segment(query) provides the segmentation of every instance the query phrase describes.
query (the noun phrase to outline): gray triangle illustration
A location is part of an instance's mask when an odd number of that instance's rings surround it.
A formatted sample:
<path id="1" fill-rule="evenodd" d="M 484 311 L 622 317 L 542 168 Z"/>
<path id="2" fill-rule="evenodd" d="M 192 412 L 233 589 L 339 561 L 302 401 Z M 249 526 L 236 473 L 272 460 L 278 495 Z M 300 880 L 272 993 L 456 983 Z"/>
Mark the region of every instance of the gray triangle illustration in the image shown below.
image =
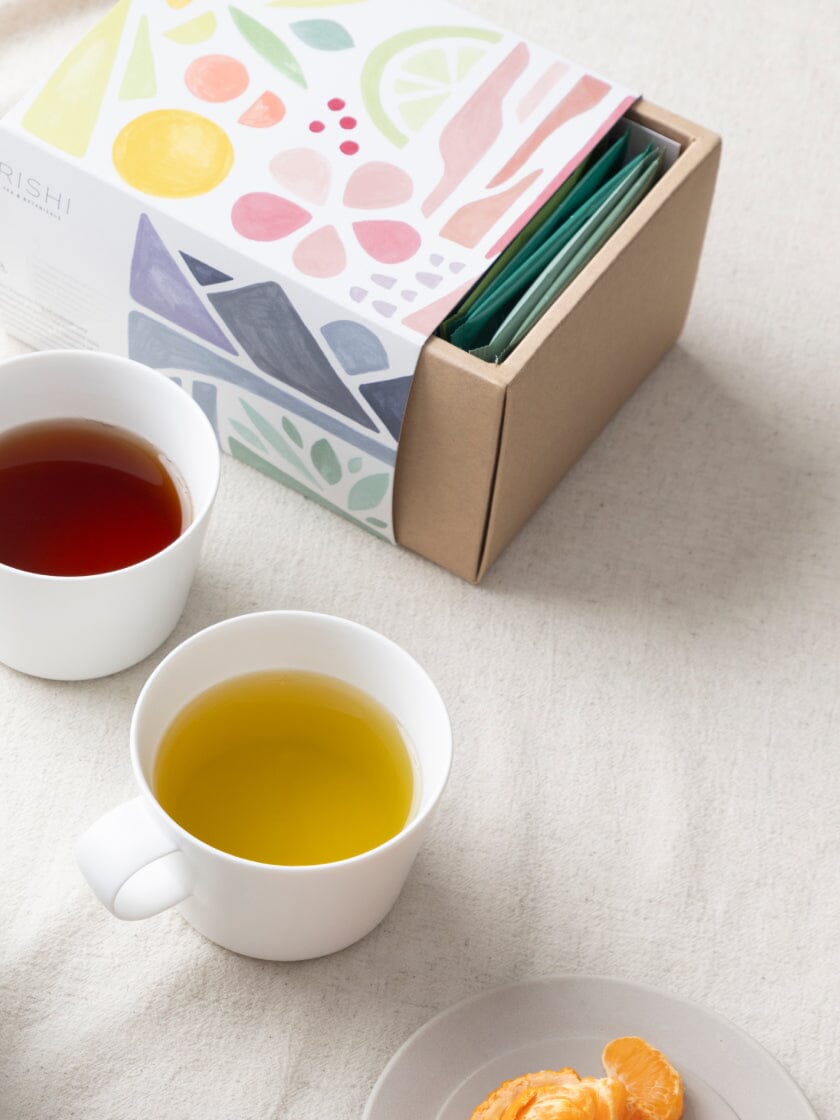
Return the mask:
<path id="1" fill-rule="evenodd" d="M 264 282 L 228 291 L 210 294 L 209 298 L 219 315 L 258 369 L 372 430 L 376 430 L 376 426 L 332 367 L 281 287 L 277 282 Z"/>
<path id="2" fill-rule="evenodd" d="M 234 278 L 227 274 L 183 251 L 179 251 L 181 256 L 194 277 L 200 285 L 207 286 L 230 281 Z"/>
<path id="3" fill-rule="evenodd" d="M 368 383 L 360 386 L 360 391 L 386 426 L 395 440 L 399 440 L 402 423 L 413 377 L 402 377 L 382 382 Z"/>

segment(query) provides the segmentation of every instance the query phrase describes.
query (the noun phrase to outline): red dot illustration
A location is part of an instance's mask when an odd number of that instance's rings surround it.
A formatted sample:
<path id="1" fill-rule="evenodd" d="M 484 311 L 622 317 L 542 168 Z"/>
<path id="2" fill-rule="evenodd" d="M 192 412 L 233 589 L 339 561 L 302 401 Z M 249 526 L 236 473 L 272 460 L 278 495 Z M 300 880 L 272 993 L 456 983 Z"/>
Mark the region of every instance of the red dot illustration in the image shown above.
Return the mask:
<path id="1" fill-rule="evenodd" d="M 345 116 L 340 119 L 339 123 L 341 128 L 347 130 L 351 130 L 355 128 L 357 124 L 356 119 L 351 116 Z"/>
<path id="2" fill-rule="evenodd" d="M 339 98 L 333 98 L 328 101 L 328 108 L 333 111 L 338 111 L 345 108 L 345 101 Z"/>
<path id="3" fill-rule="evenodd" d="M 359 145 L 353 141 L 345 141 L 340 145 L 340 149 L 344 154 L 351 155 L 356 154 L 359 149 Z"/>
<path id="4" fill-rule="evenodd" d="M 324 131 L 325 127 L 324 123 L 318 120 L 310 122 L 309 128 L 311 132 L 315 133 L 319 133 Z"/>

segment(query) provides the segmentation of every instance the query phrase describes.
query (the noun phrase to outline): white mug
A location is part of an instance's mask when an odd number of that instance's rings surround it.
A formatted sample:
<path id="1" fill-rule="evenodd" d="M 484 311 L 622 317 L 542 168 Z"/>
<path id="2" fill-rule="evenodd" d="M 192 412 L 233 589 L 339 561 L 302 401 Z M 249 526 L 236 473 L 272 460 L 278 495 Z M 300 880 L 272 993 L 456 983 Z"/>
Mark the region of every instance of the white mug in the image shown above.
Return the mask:
<path id="1" fill-rule="evenodd" d="M 38 574 L 0 564 L 0 662 L 34 676 L 63 680 L 79 680 L 109 675 L 141 661 L 165 641 L 181 616 L 193 578 L 219 481 L 220 457 L 217 439 L 209 420 L 187 393 L 161 373 L 126 358 L 103 353 L 73 350 L 36 352 L 0 362 L 0 432 L 26 424 L 53 419 L 86 419 L 118 426 L 148 441 L 172 463 L 189 493 L 192 520 L 176 540 L 155 555 L 123 569 L 87 576 L 69 577 Z"/>
<path id="2" fill-rule="evenodd" d="M 80 868 L 99 900 L 117 917 L 128 920 L 150 917 L 172 906 L 205 937 L 228 949 L 250 957 L 287 961 L 312 958 L 338 951 L 367 934 L 385 917 L 399 895 L 447 781 L 452 755 L 451 730 L 445 705 L 429 676 L 409 654 L 387 638 L 359 624 L 323 614 L 289 611 L 274 611 L 241 616 L 216 624 L 187 640 L 163 660 L 141 691 L 131 724 L 130 751 L 139 797 L 104 814 L 81 838 L 76 851 Z M 269 669 L 301 670 L 325 674 L 355 686 L 383 705 L 402 726 L 412 758 L 416 791 L 413 809 L 402 831 L 380 846 L 348 859 L 316 865 L 288 866 L 249 861 L 210 846 L 184 830 L 158 803 L 151 784 L 155 757 L 164 732 L 178 713 L 198 694 L 229 678 Z"/>

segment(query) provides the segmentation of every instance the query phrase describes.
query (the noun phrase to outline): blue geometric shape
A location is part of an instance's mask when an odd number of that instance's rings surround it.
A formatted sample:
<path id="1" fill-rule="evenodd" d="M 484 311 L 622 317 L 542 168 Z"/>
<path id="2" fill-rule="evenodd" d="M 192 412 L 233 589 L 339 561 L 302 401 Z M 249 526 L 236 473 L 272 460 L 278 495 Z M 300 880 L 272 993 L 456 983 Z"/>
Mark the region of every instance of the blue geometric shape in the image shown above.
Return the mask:
<path id="1" fill-rule="evenodd" d="M 388 354 L 378 336 L 366 327 L 352 320 L 338 320 L 325 325 L 320 329 L 322 334 L 345 371 L 351 375 L 385 371 L 389 368 Z"/>
<path id="2" fill-rule="evenodd" d="M 217 408 L 217 387 L 209 382 L 194 381 L 192 393 L 194 400 L 202 409 L 217 435 L 219 435 Z"/>
<path id="3" fill-rule="evenodd" d="M 208 264 L 180 250 L 181 256 L 194 277 L 201 286 L 207 286 L 232 281 L 232 277 Z"/>
<path id="4" fill-rule="evenodd" d="M 130 274 L 130 294 L 136 302 L 160 315 L 176 325 L 235 355 L 237 351 L 226 338 L 184 276 L 147 216 L 143 214 L 139 219 Z"/>
<path id="5" fill-rule="evenodd" d="M 272 281 L 208 295 L 212 304 L 253 363 L 263 372 L 375 432 L 376 426 L 332 367 L 280 285 Z"/>
<path id="6" fill-rule="evenodd" d="M 394 465 L 396 458 L 396 450 L 383 446 L 371 438 L 351 428 L 336 418 L 295 397 L 275 384 L 264 380 L 252 372 L 218 355 L 184 335 L 138 311 L 131 311 L 128 322 L 129 356 L 153 368 L 165 370 L 184 370 L 233 384 L 306 420 L 387 464 Z"/>
<path id="7" fill-rule="evenodd" d="M 384 423 L 395 440 L 399 440 L 400 432 L 410 389 L 413 378 L 409 376 L 381 382 L 369 383 L 360 386 L 361 393 Z"/>

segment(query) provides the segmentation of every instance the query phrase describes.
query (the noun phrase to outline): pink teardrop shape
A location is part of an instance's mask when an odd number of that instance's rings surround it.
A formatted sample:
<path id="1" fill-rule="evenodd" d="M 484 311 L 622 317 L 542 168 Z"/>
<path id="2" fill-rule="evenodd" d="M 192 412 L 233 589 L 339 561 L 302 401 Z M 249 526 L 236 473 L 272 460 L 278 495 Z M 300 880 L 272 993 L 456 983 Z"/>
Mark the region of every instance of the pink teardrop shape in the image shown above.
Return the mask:
<path id="1" fill-rule="evenodd" d="M 412 257 L 421 246 L 421 236 L 413 227 L 404 222 L 382 220 L 357 222 L 352 225 L 361 247 L 372 257 L 381 263 L 392 264 L 400 263 Z"/>
<path id="2" fill-rule="evenodd" d="M 239 123 L 250 127 L 263 128 L 274 126 L 282 120 L 286 113 L 285 105 L 281 98 L 272 92 L 266 90 L 239 118 Z"/>
<path id="3" fill-rule="evenodd" d="M 311 277 L 326 278 L 338 275 L 343 271 L 347 263 L 345 249 L 334 226 L 326 226 L 314 231 L 305 237 L 296 247 L 293 254 L 293 260 L 299 271 Z"/>
<path id="4" fill-rule="evenodd" d="M 402 169 L 386 162 L 374 161 L 360 166 L 352 174 L 345 189 L 344 200 L 345 205 L 362 209 L 376 209 L 396 206 L 409 200 L 413 192 L 413 183 L 411 177 Z"/>
<path id="5" fill-rule="evenodd" d="M 327 199 L 331 177 L 330 163 L 320 153 L 310 148 L 298 148 L 278 153 L 270 162 L 270 171 L 277 182 L 292 193 L 305 200 L 317 204 L 323 204 Z"/>
<path id="6" fill-rule="evenodd" d="M 303 226 L 311 219 L 311 214 L 293 202 L 282 197 L 268 192 L 255 192 L 241 196 L 233 206 L 231 216 L 234 229 L 244 237 L 256 241 L 275 241 L 287 236 Z"/>

